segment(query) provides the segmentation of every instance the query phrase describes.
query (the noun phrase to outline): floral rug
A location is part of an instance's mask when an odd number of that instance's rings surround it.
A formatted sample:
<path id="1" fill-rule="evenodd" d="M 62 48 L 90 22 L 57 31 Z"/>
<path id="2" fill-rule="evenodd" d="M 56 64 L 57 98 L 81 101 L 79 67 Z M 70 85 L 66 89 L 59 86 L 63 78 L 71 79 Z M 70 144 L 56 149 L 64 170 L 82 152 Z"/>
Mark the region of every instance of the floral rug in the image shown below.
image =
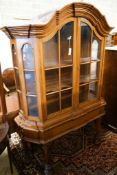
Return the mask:
<path id="1" fill-rule="evenodd" d="M 93 124 L 92 123 L 79 130 L 72 132 L 61 138 L 54 141 L 50 144 L 49 145 L 49 162 L 52 168 L 52 175 L 117 175 L 117 134 L 111 132 L 104 129 L 99 139 L 97 139 L 94 145 L 95 132 Z M 43 165 L 44 163 L 42 147 L 41 145 L 32 144 L 32 149 L 24 149 L 22 143 L 19 144 L 15 146 L 14 145 L 11 138 L 11 147 L 13 159 L 13 161 L 20 175 L 43 175 Z"/>

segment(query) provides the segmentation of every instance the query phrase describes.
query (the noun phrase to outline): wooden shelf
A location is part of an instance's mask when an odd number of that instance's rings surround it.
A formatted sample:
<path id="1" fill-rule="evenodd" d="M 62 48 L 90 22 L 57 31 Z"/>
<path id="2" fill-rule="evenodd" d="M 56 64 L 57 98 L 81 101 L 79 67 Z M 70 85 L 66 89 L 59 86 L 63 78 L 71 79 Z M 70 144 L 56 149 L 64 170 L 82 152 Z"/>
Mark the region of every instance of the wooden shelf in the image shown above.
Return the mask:
<path id="1" fill-rule="evenodd" d="M 29 97 L 37 97 L 37 95 L 28 94 L 27 92 L 26 96 Z"/>
<path id="2" fill-rule="evenodd" d="M 85 76 L 87 75 L 80 75 L 80 84 L 84 84 L 89 82 L 90 78 L 90 75 Z"/>
<path id="3" fill-rule="evenodd" d="M 68 67 L 72 67 L 74 65 L 72 64 L 61 64 L 60 67 L 63 68 Z"/>
<path id="4" fill-rule="evenodd" d="M 90 61 L 86 62 L 80 62 L 80 65 L 86 64 L 90 64 Z"/>
<path id="5" fill-rule="evenodd" d="M 98 79 L 94 80 L 91 80 L 91 78 L 89 82 L 80 84 L 80 86 L 84 86 L 90 84 L 98 82 Z"/>
<path id="6" fill-rule="evenodd" d="M 58 69 L 59 67 L 59 65 L 55 65 L 57 66 L 49 66 L 45 67 L 45 71 L 46 70 Z"/>
<path id="7" fill-rule="evenodd" d="M 53 81 L 50 81 L 50 85 L 49 83 L 46 87 L 46 92 L 47 94 L 51 94 L 61 91 L 63 91 L 68 89 L 72 89 L 72 86 L 69 84 L 72 84 L 68 82 L 66 83 L 61 83 L 61 89 L 60 89 L 58 84 L 57 86 L 57 82 L 54 81 L 54 84 Z"/>
<path id="8" fill-rule="evenodd" d="M 80 84 L 80 88 L 82 86 L 89 85 L 89 81 L 88 83 L 84 83 Z"/>
<path id="9" fill-rule="evenodd" d="M 91 62 L 100 62 L 100 59 L 93 59 L 92 57 Z"/>
<path id="10" fill-rule="evenodd" d="M 98 82 L 99 79 L 94 79 L 96 80 L 90 80 L 90 83 L 94 83 Z"/>
<path id="11" fill-rule="evenodd" d="M 54 103 L 54 102 L 59 101 L 59 98 L 51 98 L 51 99 L 47 101 L 47 104 Z M 63 97 L 61 97 L 61 100 L 64 100 L 72 96 L 70 95 L 72 94 L 69 94 Z"/>
<path id="12" fill-rule="evenodd" d="M 91 59 L 87 61 L 81 61 L 80 64 L 82 65 L 83 64 L 87 64 L 95 62 L 100 62 L 100 59 L 94 59 L 93 61 L 93 59 L 89 57 Z"/>
<path id="13" fill-rule="evenodd" d="M 60 67 L 59 65 L 55 66 L 49 66 L 45 68 L 45 72 L 47 70 L 59 69 L 59 68 L 72 67 L 74 65 L 72 64 L 60 64 Z"/>
<path id="14" fill-rule="evenodd" d="M 33 69 L 24 69 L 24 71 L 29 72 L 35 72 L 35 70 Z"/>
<path id="15" fill-rule="evenodd" d="M 46 95 L 50 95 L 55 94 L 60 92 L 58 91 L 54 91 L 46 93 Z"/>
<path id="16" fill-rule="evenodd" d="M 59 91 L 59 86 L 55 85 L 56 84 L 52 84 L 46 87 L 46 93 L 49 94 L 54 93 L 58 91 Z"/>
<path id="17" fill-rule="evenodd" d="M 54 91 L 46 93 L 46 95 L 49 95 L 57 93 L 66 91 L 72 89 L 72 87 L 67 87 L 69 88 L 62 89 L 59 91 Z"/>
<path id="18" fill-rule="evenodd" d="M 85 57 L 80 59 L 80 64 L 85 64 L 90 63 L 90 61 L 91 57 Z"/>
<path id="19" fill-rule="evenodd" d="M 69 88 L 61 89 L 61 93 L 62 92 L 72 89 L 72 87 L 67 87 Z"/>

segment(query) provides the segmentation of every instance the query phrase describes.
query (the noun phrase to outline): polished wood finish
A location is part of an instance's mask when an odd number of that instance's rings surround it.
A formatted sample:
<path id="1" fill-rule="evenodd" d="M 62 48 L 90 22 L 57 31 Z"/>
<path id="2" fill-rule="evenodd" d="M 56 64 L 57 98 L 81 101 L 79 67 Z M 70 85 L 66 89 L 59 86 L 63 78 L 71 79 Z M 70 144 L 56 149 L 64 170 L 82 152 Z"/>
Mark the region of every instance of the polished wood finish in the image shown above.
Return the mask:
<path id="1" fill-rule="evenodd" d="M 8 122 L 10 126 L 10 130 L 11 130 L 11 126 L 12 128 L 14 121 L 13 123 L 14 116 L 15 118 L 18 114 L 19 110 L 18 100 L 18 97 L 16 92 L 8 93 L 10 94 L 6 95 L 5 92 L 3 85 L 4 86 L 2 73 L 1 72 L 1 65 L 0 68 L 0 123 L 4 123 L 4 122 L 8 121 Z M 10 84 L 8 85 L 13 85 L 14 83 L 14 81 L 10 83 L 8 82 L 10 81 L 5 80 L 7 81 L 8 84 L 6 85 Z M 12 80 L 12 75 L 10 74 L 11 75 L 10 77 Z M 6 79 L 9 77 L 7 77 L 5 76 Z M 8 76 L 8 73 L 7 75 Z M 14 74 L 13 75 L 14 77 Z"/>
<path id="2" fill-rule="evenodd" d="M 105 58 L 105 62 L 104 77 L 103 91 L 103 95 L 107 103 L 106 108 L 106 116 L 104 118 L 103 122 L 107 125 L 108 125 L 113 128 L 117 131 L 117 107 L 116 103 L 117 99 L 117 93 L 116 89 L 117 85 L 117 77 L 116 79 L 117 73 L 117 50 L 106 50 Z"/>
<path id="3" fill-rule="evenodd" d="M 101 14 L 99 10 L 97 9 L 92 5 L 85 3 L 73 3 L 71 4 L 66 6 L 60 10 L 56 12 L 52 19 L 46 24 L 44 25 L 41 24 L 41 25 L 38 24 L 32 25 L 12 27 L 5 27 L 1 29 L 7 34 L 7 36 L 11 39 L 20 37 L 24 38 L 24 37 L 28 38 L 36 36 L 39 38 L 42 38 L 50 35 L 53 29 L 57 27 L 62 23 L 68 19 L 72 17 L 83 17 L 87 16 L 90 22 L 91 20 L 92 25 L 94 25 L 98 31 L 102 36 L 106 36 L 112 28 L 111 29 L 105 19 L 105 17 Z"/>
<path id="4" fill-rule="evenodd" d="M 24 140 L 32 142 L 45 144 L 75 129 L 77 129 L 85 125 L 91 121 L 98 119 L 105 114 L 104 108 L 106 103 L 102 97 L 103 72 L 104 66 L 104 56 L 105 38 L 111 29 L 102 15 L 94 6 L 84 3 L 73 3 L 66 6 L 62 9 L 56 12 L 53 18 L 45 25 L 35 25 L 12 27 L 5 27 L 1 29 L 10 37 L 13 56 L 16 86 L 19 99 L 20 111 L 18 116 L 14 120 L 21 129 Z"/>
<path id="5" fill-rule="evenodd" d="M 7 88 L 9 89 L 5 91 L 7 92 L 8 90 L 8 92 L 13 91 L 15 91 L 16 87 L 15 86 L 15 80 L 14 69 L 12 68 L 8 68 L 4 70 L 2 74 L 2 76 L 3 82 L 6 88 Z"/>

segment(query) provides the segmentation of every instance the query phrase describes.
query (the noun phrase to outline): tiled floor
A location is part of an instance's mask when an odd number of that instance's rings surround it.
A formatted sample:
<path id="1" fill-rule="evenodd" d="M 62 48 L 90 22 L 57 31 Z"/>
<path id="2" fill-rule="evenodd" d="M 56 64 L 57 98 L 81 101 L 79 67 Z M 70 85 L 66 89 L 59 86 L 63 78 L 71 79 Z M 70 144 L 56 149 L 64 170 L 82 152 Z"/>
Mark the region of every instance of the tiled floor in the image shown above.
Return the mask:
<path id="1" fill-rule="evenodd" d="M 7 149 L 3 150 L 5 151 L 0 155 L 0 175 L 11 175 L 9 162 L 7 153 Z M 13 167 L 13 175 L 18 175 L 18 174 L 14 166 Z"/>

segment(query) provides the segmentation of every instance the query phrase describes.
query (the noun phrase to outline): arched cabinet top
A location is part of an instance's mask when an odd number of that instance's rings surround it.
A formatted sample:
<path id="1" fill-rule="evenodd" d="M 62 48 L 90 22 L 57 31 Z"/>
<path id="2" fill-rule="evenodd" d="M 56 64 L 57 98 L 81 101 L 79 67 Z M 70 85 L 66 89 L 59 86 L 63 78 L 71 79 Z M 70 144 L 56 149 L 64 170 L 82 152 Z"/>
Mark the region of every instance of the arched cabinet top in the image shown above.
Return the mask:
<path id="1" fill-rule="evenodd" d="M 35 37 L 42 38 L 47 36 L 51 34 L 55 28 L 59 28 L 59 26 L 67 20 L 71 18 L 83 17 L 90 21 L 93 26 L 94 26 L 101 36 L 107 36 L 111 30 L 112 29 L 108 24 L 105 18 L 100 12 L 99 10 L 92 5 L 91 4 L 83 3 L 73 3 L 64 7 L 60 10 L 56 11 L 55 14 L 50 21 L 46 24 L 35 24 L 23 26 L 4 27 L 1 30 L 6 33 L 7 36 L 12 39 L 17 38 L 22 38 L 27 37 L 25 38 Z"/>

